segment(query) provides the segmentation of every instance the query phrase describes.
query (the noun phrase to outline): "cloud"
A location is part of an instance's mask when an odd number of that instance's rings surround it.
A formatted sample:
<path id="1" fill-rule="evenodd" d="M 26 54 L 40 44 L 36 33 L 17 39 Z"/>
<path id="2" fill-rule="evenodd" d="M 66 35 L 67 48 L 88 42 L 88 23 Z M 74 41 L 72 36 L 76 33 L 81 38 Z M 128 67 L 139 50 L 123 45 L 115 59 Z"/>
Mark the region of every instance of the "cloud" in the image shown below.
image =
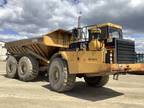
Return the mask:
<path id="1" fill-rule="evenodd" d="M 69 29 L 75 26 L 77 26 L 77 20 L 78 14 L 81 10 L 82 16 L 81 21 L 82 25 L 96 24 L 108 22 L 111 22 L 123 25 L 124 33 L 125 38 L 130 38 L 134 40 L 137 38 L 130 35 L 136 34 L 135 35 L 139 34 L 143 36 L 144 36 L 144 20 L 143 22 L 144 16 L 143 12 L 144 8 L 144 1 L 142 0 L 8 0 L 8 2 L 1 8 L 0 9 L 0 28 L 1 28 L 5 29 L 10 28 L 16 31 L 21 35 L 27 36 L 32 37 L 30 36 L 35 36 L 43 34 L 55 29 L 60 28 Z"/>
<path id="2" fill-rule="evenodd" d="M 7 0 L 0 0 L 0 7 L 3 7 L 3 5 L 7 4 Z"/>
<path id="3" fill-rule="evenodd" d="M 19 0 L 21 1 L 16 0 L 12 0 L 8 2 L 3 9 L 0 9 L 0 26 L 3 28 L 12 28 L 20 33 L 25 35 L 27 34 L 31 35 L 40 34 L 54 29 L 61 28 L 67 28 L 71 27 L 76 24 L 76 16 L 77 18 L 76 8 L 73 8 L 73 7 L 69 1 L 53 0 Z"/>
<path id="4" fill-rule="evenodd" d="M 79 11 L 83 12 L 82 13 L 82 21 L 81 21 L 83 25 L 93 24 L 97 23 L 112 22 L 124 25 L 124 29 L 132 31 L 136 33 L 144 33 L 144 20 L 143 22 L 144 16 L 143 12 L 144 8 L 144 1 L 142 0 L 9 0 L 7 4 L 2 8 L 0 10 L 0 27 L 5 28 L 12 28 L 19 32 L 23 34 L 31 34 L 29 35 L 40 34 L 54 29 L 61 28 L 66 28 L 68 29 L 77 25 L 77 16 Z"/>
<path id="5" fill-rule="evenodd" d="M 5 42 L 18 40 L 23 39 L 27 39 L 29 37 L 20 35 L 8 34 L 0 34 L 0 42 Z"/>
<path id="6" fill-rule="evenodd" d="M 82 10 L 83 10 L 83 17 L 82 23 L 83 21 L 86 24 L 91 24 L 107 22 L 112 22 L 117 23 L 123 25 L 124 29 L 130 30 L 135 32 L 138 33 L 144 33 L 144 20 L 143 22 L 144 16 L 143 12 L 144 8 L 144 1 L 142 0 L 94 0 L 83 0 L 85 1 L 78 5 L 83 5 L 80 9 Z M 86 9 L 84 11 L 83 8 L 83 6 L 85 6 Z"/>

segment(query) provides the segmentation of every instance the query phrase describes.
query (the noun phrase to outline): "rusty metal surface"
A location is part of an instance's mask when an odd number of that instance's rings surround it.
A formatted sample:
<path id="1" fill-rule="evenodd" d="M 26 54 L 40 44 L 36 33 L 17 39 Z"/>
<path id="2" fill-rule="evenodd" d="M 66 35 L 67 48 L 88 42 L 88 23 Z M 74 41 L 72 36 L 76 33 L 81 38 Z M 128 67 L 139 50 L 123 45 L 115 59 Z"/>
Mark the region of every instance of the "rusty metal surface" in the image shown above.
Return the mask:
<path id="1" fill-rule="evenodd" d="M 136 63 L 134 64 L 111 64 L 111 71 L 114 72 L 122 72 L 135 73 L 144 73 L 144 64 L 140 63 Z"/>

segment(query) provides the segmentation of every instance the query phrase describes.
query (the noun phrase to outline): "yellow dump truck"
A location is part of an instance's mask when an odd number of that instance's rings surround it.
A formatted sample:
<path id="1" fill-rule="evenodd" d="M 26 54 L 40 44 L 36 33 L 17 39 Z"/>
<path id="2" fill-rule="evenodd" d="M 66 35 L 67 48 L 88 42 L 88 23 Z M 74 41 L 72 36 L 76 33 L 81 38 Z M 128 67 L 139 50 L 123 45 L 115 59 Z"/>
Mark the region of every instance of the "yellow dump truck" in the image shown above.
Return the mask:
<path id="1" fill-rule="evenodd" d="M 136 59 L 135 46 L 134 41 L 123 39 L 122 26 L 116 24 L 108 23 L 103 24 L 99 24 L 87 26 L 79 28 L 75 28 L 70 31 L 59 29 L 44 35 L 40 37 L 9 42 L 8 41 L 5 45 L 8 51 L 8 55 L 6 67 L 7 77 L 12 78 L 18 78 L 23 81 L 31 81 L 36 79 L 41 73 L 46 73 L 49 78 L 50 85 L 52 90 L 59 92 L 63 92 L 71 90 L 74 86 L 76 77 L 83 77 L 87 85 L 95 87 L 102 87 L 107 83 L 109 79 L 109 75 L 120 73 L 133 72 L 144 72 L 144 65 L 135 63 Z"/>

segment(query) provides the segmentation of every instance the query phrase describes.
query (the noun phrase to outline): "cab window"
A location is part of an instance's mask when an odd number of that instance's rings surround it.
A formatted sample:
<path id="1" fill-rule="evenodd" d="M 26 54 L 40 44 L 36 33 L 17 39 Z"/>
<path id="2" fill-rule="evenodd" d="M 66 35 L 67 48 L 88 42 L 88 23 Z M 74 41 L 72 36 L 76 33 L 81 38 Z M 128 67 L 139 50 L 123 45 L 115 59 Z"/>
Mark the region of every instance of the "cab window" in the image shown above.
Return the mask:
<path id="1" fill-rule="evenodd" d="M 122 33 L 121 29 L 113 28 L 109 28 L 108 32 L 109 30 L 109 36 L 111 36 L 113 38 L 122 38 L 122 35 L 121 31 Z"/>

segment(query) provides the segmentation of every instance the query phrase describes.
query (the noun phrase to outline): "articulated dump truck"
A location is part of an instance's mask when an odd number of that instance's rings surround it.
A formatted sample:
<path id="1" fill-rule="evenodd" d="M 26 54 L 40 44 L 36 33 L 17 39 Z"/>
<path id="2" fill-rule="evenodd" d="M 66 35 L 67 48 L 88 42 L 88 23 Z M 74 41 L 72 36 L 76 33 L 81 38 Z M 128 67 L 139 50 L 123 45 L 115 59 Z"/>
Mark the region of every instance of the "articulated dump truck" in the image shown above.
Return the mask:
<path id="1" fill-rule="evenodd" d="M 135 72 L 144 72 L 144 64 L 140 64 L 136 63 L 136 59 L 135 46 L 134 41 L 123 39 L 122 30 L 122 26 L 115 24 L 110 23 L 101 24 L 93 25 L 77 28 L 75 28 L 70 31 L 59 29 L 44 35 L 40 37 L 9 42 L 8 41 L 5 45 L 8 51 L 8 56 L 6 66 L 7 77 L 12 78 L 17 78 L 23 81 L 31 81 L 37 79 L 38 75 L 45 74 L 48 76 L 51 89 L 57 92 L 63 92 L 71 90 L 74 86 L 76 77 L 84 78 L 84 79 L 88 86 L 98 87 L 102 87 L 107 83 L 109 79 L 109 75 L 115 75 L 120 73 Z"/>

